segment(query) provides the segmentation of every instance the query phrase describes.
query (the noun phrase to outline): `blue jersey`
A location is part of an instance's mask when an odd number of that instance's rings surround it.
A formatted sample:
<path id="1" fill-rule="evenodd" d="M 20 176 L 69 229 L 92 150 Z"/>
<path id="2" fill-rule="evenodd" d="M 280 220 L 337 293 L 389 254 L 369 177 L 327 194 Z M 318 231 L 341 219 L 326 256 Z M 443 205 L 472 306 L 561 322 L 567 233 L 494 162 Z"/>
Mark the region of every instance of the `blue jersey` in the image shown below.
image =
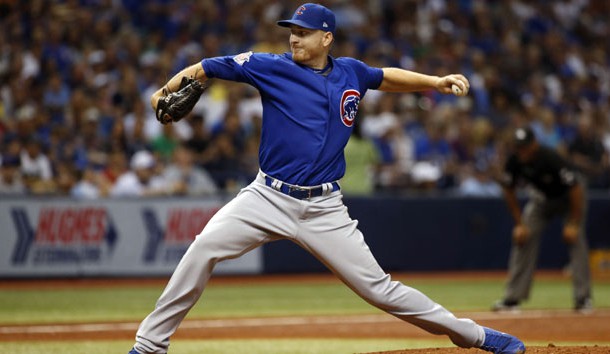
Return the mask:
<path id="1" fill-rule="evenodd" d="M 345 174 L 345 161 L 343 151 L 351 134 L 359 103 L 368 89 L 377 89 L 382 82 L 383 74 L 382 69 L 370 67 L 361 61 L 350 58 L 329 58 L 332 71 L 326 76 L 317 73 L 314 69 L 295 63 L 289 52 L 281 55 L 250 52 L 232 56 L 203 59 L 202 64 L 207 77 L 248 83 L 260 91 L 263 108 L 262 132 L 259 153 L 259 162 L 261 170 L 270 176 L 295 185 L 310 186 L 338 180 Z"/>

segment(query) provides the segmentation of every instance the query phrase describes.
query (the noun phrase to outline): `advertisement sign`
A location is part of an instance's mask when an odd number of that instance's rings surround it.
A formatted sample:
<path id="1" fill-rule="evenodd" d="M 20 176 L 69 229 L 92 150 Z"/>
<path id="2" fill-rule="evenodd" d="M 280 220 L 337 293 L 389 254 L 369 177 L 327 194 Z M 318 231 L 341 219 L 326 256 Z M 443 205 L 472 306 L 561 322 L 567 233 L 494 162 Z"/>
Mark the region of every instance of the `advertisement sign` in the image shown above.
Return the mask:
<path id="1" fill-rule="evenodd" d="M 225 203 L 221 200 L 115 200 L 96 201 L 85 203 L 67 199 L 0 200 L 0 276 L 29 276 L 33 277 L 56 276 L 83 276 L 98 275 L 105 276 L 170 275 L 191 243 L 211 218 Z M 262 273 L 262 251 L 255 250 L 237 259 L 218 263 L 214 273 Z"/>

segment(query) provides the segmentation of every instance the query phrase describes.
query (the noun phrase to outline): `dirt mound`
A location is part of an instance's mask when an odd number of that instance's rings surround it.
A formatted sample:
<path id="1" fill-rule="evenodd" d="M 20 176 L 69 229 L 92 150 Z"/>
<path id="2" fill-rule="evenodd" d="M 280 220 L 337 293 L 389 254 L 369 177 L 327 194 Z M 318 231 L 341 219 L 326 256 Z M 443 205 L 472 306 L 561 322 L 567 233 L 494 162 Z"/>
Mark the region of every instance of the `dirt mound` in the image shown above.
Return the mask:
<path id="1" fill-rule="evenodd" d="M 537 346 L 539 347 L 527 347 L 527 351 L 526 354 L 610 354 L 610 347 L 592 346 L 555 346 L 554 344 L 550 344 L 545 347 Z M 427 348 L 425 349 L 417 349 L 407 350 L 389 351 L 369 353 L 361 353 L 364 354 L 478 354 L 489 353 L 478 349 L 445 348 Z"/>

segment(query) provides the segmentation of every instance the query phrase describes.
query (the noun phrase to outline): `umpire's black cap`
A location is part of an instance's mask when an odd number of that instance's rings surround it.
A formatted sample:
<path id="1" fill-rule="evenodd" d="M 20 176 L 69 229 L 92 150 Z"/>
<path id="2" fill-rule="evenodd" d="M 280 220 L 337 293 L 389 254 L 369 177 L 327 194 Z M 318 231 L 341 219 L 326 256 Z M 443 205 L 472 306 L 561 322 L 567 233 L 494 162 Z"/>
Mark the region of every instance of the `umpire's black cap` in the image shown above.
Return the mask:
<path id="1" fill-rule="evenodd" d="M 530 127 L 523 127 L 515 130 L 514 133 L 513 139 L 514 143 L 517 148 L 527 146 L 534 142 L 536 140 L 535 135 L 533 131 Z"/>

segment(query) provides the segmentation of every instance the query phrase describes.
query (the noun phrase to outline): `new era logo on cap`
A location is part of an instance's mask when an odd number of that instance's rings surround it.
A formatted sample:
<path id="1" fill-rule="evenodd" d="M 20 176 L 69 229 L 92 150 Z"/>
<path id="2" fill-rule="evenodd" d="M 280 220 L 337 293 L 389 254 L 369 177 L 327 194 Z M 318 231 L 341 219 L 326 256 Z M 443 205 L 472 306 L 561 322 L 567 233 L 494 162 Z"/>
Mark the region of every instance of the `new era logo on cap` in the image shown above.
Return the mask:
<path id="1" fill-rule="evenodd" d="M 315 29 L 334 33 L 335 29 L 335 17 L 334 13 L 322 5 L 310 3 L 306 3 L 298 7 L 291 19 L 287 20 L 278 21 L 277 24 L 284 27 L 288 27 L 291 25 L 295 25 L 310 29 Z"/>

